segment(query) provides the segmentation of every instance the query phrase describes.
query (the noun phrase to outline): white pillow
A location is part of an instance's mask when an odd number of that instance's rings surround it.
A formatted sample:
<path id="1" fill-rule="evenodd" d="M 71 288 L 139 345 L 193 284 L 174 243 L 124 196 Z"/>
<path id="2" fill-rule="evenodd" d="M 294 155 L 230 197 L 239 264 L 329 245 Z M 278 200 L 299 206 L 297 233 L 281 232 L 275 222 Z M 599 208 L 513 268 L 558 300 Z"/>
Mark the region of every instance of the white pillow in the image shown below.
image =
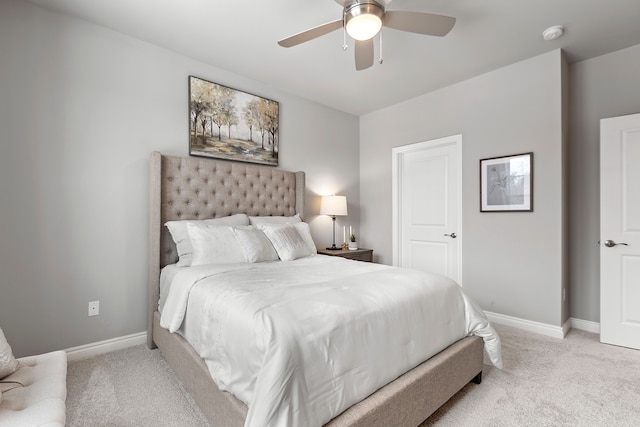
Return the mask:
<path id="1" fill-rule="evenodd" d="M 247 262 L 251 263 L 269 261 L 277 261 L 279 258 L 278 254 L 270 241 L 262 230 L 249 226 L 251 227 L 233 227 L 233 231 L 243 250 Z"/>
<path id="2" fill-rule="evenodd" d="M 18 369 L 18 362 L 13 355 L 11 347 L 7 341 L 3 332 L 0 327 L 0 380 L 13 373 Z"/>
<path id="3" fill-rule="evenodd" d="M 284 261 L 287 261 L 314 255 L 316 252 L 315 246 L 311 247 L 306 239 L 304 238 L 299 230 L 304 230 L 304 227 L 295 227 L 300 224 L 260 224 L 259 226 L 264 232 L 271 242 L 276 250 L 280 259 Z"/>
<path id="4" fill-rule="evenodd" d="M 312 238 L 310 229 L 309 225 L 305 222 L 295 223 L 294 226 L 300 234 L 303 239 L 313 254 L 317 254 L 317 248 L 315 243 Z"/>
<path id="5" fill-rule="evenodd" d="M 269 224 L 289 224 L 298 223 L 302 221 L 299 214 L 295 214 L 294 216 L 249 216 L 250 225 Z"/>
<path id="6" fill-rule="evenodd" d="M 205 224 L 197 224 L 189 222 L 187 228 L 193 249 L 191 266 L 207 264 L 236 263 L 242 263 L 246 262 L 244 254 L 239 242 L 232 230 L 232 227 L 219 225 L 209 226 Z"/>
<path id="7" fill-rule="evenodd" d="M 177 266 L 190 266 L 191 264 L 193 250 L 187 229 L 187 223 L 193 222 L 208 225 L 216 225 L 239 226 L 249 225 L 249 217 L 245 214 L 236 214 L 231 216 L 202 220 L 189 220 L 169 221 L 164 224 L 169 230 L 178 252 L 179 260 Z"/>

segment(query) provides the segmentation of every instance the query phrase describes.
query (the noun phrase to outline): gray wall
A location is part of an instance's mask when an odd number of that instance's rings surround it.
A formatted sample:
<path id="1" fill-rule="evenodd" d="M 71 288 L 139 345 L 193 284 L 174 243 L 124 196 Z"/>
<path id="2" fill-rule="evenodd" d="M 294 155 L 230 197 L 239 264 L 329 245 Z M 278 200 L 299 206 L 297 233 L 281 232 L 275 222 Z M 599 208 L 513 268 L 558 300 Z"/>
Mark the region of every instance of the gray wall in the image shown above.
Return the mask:
<path id="1" fill-rule="evenodd" d="M 565 157 L 568 165 L 562 172 L 565 176 L 564 217 L 561 222 L 559 251 L 566 247 L 561 281 L 568 284 L 567 300 L 562 304 L 560 319 L 564 322 L 568 317 L 595 322 L 600 321 L 599 248 L 596 243 L 599 239 L 599 127 L 601 119 L 640 112 L 640 45 L 584 61 L 562 67 L 562 116 L 554 110 L 549 118 L 540 117 L 532 125 L 540 131 L 551 126 L 562 126 L 562 135 L 566 135 Z M 531 99 L 533 108 L 545 109 L 534 86 L 530 86 L 530 73 L 536 74 L 535 67 L 520 76 L 518 68 L 540 59 L 535 58 L 412 100 L 361 118 L 361 156 L 362 246 L 375 247 L 379 262 L 391 263 L 391 147 L 463 132 L 465 159 L 470 149 L 484 151 L 499 143 L 488 136 L 481 149 L 476 148 L 475 129 L 497 127 L 505 130 L 492 129 L 484 130 L 487 134 L 506 139 L 508 134 L 518 135 L 512 124 L 525 121 L 530 111 L 526 104 Z M 470 279 L 475 285 L 477 276 L 466 268 L 470 257 L 478 272 L 483 261 L 476 258 L 483 253 L 482 244 L 473 249 L 465 243 L 463 250 L 464 263 L 463 280 L 466 287 L 486 310 L 556 325 L 555 316 L 543 317 L 541 312 L 549 305 L 557 306 L 559 288 L 549 289 L 548 302 L 532 296 L 538 285 L 532 282 L 527 290 L 516 278 L 516 271 L 511 279 L 498 271 L 488 272 L 483 284 L 473 291 L 468 287 Z M 476 191 L 477 167 L 473 159 L 466 169 L 465 191 Z M 479 213 L 465 210 L 463 224 L 466 240 L 470 234 L 468 218 L 477 221 Z M 496 307 L 489 296 L 508 293 L 505 307 Z M 541 249 L 531 255 L 541 262 L 556 255 Z M 526 82 L 513 95 L 513 101 L 509 95 L 514 79 Z M 506 71 L 509 75 L 504 82 L 484 83 L 490 76 L 502 76 Z M 536 173 L 535 210 L 540 206 L 540 195 Z M 496 228 L 488 228 L 484 237 L 488 240 L 495 239 Z M 475 210 L 478 196 L 473 195 L 467 200 Z M 508 146 L 521 147 L 521 139 L 511 140 Z M 540 171 L 540 164 L 536 155 L 536 171 Z M 553 64 L 550 71 L 557 70 L 557 64 Z M 504 288 L 499 285 L 500 279 L 504 281 Z M 387 188 L 379 193 L 376 188 Z M 536 304 L 526 303 L 537 300 Z"/>
<path id="2" fill-rule="evenodd" d="M 187 75 L 194 75 L 280 102 L 281 138 L 280 169 L 307 171 L 307 216 L 319 246 L 331 243 L 331 222 L 328 216 L 318 217 L 318 194 L 338 193 L 348 196 L 350 216 L 339 220 L 357 225 L 359 200 L 358 142 L 359 138 L 358 118 L 278 91 L 267 85 L 238 76 L 97 26 L 62 15 L 55 14 L 22 1 L 6 0 L 0 1 L 0 289 L 0 323 L 17 356 L 62 349 L 145 331 L 148 234 L 147 208 L 148 154 L 154 150 L 173 155 L 188 156 L 187 121 L 188 94 Z M 100 300 L 100 316 L 87 318 L 87 302 Z"/>
<path id="3" fill-rule="evenodd" d="M 571 317 L 596 322 L 600 321 L 599 246 L 595 243 L 600 240 L 599 191 L 599 144 L 600 120 L 604 118 L 640 113 L 640 45 L 574 64 L 570 68 L 570 147 L 570 245 L 570 307 Z"/>
<path id="4" fill-rule="evenodd" d="M 391 264 L 391 148 L 455 134 L 463 134 L 462 157 L 462 200 L 463 206 L 462 229 L 462 284 L 467 293 L 488 311 L 558 326 L 564 322 L 561 298 L 567 268 L 563 255 L 563 137 L 563 73 L 567 64 L 559 50 L 529 59 L 361 117 L 360 126 L 361 245 L 375 249 L 378 261 Z M 479 213 L 479 159 L 519 153 L 534 151 L 534 213 Z"/>

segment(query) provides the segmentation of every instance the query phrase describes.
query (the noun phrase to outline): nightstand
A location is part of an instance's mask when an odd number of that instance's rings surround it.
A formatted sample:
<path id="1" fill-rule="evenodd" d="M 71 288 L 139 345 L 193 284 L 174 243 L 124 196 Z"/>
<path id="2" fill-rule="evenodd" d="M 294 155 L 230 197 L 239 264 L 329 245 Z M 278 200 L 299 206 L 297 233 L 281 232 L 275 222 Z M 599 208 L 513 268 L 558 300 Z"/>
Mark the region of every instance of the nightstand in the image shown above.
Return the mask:
<path id="1" fill-rule="evenodd" d="M 331 250 L 320 248 L 317 251 L 318 254 L 341 257 L 354 260 L 369 262 L 373 262 L 373 250 L 361 248 L 353 250 L 345 249 L 335 250 Z"/>

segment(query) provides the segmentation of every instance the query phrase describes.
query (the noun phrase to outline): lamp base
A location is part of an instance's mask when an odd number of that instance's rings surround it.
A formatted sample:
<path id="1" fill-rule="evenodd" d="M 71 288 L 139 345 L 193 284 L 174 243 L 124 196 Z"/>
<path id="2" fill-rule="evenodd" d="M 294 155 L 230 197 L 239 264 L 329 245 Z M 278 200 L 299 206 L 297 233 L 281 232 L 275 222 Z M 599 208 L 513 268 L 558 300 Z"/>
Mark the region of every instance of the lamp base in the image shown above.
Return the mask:
<path id="1" fill-rule="evenodd" d="M 333 246 L 325 248 L 327 249 L 325 250 L 342 250 L 342 248 L 340 247 L 338 247 L 334 244 Z"/>

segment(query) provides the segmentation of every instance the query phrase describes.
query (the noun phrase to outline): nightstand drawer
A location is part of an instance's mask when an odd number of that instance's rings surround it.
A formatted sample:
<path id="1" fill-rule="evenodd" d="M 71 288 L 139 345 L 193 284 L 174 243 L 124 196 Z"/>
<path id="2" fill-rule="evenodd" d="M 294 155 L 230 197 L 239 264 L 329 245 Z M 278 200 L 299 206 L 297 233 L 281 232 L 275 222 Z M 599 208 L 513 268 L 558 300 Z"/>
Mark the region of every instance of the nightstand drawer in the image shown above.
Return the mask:
<path id="1" fill-rule="evenodd" d="M 322 248 L 317 250 L 318 254 L 333 256 L 337 256 L 349 259 L 367 262 L 373 262 L 373 249 L 366 249 L 362 248 L 354 250 L 345 249 L 335 250 L 330 250 Z"/>

